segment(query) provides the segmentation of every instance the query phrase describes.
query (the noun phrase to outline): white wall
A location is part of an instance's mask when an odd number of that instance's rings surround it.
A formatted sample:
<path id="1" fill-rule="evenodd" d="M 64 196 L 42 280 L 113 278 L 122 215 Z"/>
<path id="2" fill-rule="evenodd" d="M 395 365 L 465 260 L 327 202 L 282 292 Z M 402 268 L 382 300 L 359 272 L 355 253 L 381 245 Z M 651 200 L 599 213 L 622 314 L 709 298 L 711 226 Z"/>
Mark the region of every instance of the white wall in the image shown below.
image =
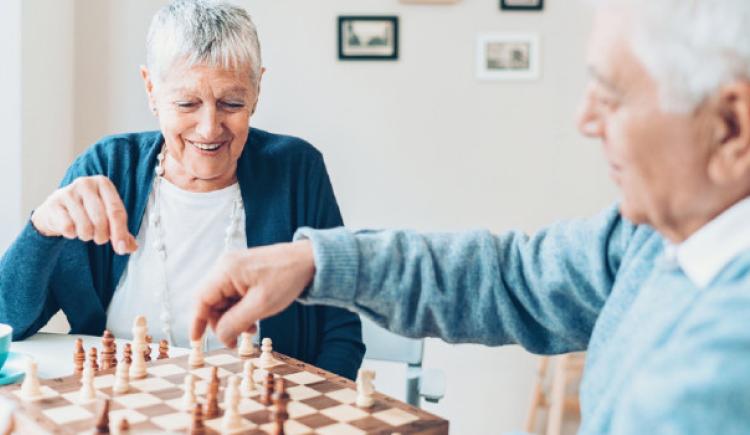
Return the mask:
<path id="1" fill-rule="evenodd" d="M 22 17 L 23 33 L 23 53 L 22 57 L 23 77 L 23 137 L 22 168 L 23 172 L 22 197 L 22 210 L 26 216 L 45 199 L 57 186 L 74 155 L 74 97 L 73 93 L 74 75 L 74 0 L 24 0 Z"/>
<path id="2" fill-rule="evenodd" d="M 305 137 L 324 152 L 346 222 L 355 227 L 410 227 L 425 230 L 455 230 L 482 226 L 497 231 L 515 228 L 531 231 L 552 220 L 590 214 L 615 198 L 598 149 L 580 138 L 574 128 L 574 114 L 586 79 L 582 53 L 591 13 L 579 2 L 548 1 L 544 13 L 499 12 L 497 0 L 466 0 L 451 6 L 404 5 L 394 0 L 329 0 L 321 3 L 301 0 L 237 0 L 253 14 L 259 27 L 268 72 L 264 80 L 259 111 L 253 120 L 254 126 Z M 157 128 L 147 108 L 137 68 L 145 60 L 143 43 L 151 14 L 165 1 L 77 0 L 75 9 L 74 80 L 75 147 L 78 151 L 107 133 Z M 456 434 L 496 433 L 521 428 L 536 360 L 517 347 L 490 349 L 475 345 L 452 346 L 430 339 L 424 364 L 445 369 L 448 377 L 448 394 L 441 404 L 426 407 L 449 418 Z M 479 82 L 475 77 L 475 38 L 480 32 L 535 31 L 542 36 L 542 79 L 532 82 Z M 397 62 L 339 62 L 336 57 L 336 16 L 346 14 L 397 14 L 401 20 L 401 59 Z"/>
<path id="3" fill-rule="evenodd" d="M 0 253 L 13 239 L 21 226 L 21 150 L 22 146 L 21 133 L 21 0 L 7 0 L 0 3 L 0 52 L 3 53 L 4 64 L 0 71 L 0 93 L 3 97 L 4 102 L 0 106 L 0 131 L 5 139 L 0 160 L 0 195 L 2 205 L 0 209 Z"/>

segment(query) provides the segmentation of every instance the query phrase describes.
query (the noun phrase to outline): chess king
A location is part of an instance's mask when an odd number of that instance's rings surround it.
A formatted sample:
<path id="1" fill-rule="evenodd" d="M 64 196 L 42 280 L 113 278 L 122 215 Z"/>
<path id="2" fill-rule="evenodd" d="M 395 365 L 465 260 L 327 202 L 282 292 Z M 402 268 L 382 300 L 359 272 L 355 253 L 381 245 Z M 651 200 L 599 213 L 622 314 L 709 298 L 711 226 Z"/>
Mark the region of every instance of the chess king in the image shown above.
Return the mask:
<path id="1" fill-rule="evenodd" d="M 248 127 L 257 107 L 262 75 L 261 52 L 255 26 L 245 9 L 224 3 L 200 0 L 175 0 L 160 9 L 153 18 L 147 39 L 147 59 L 140 71 L 149 105 L 161 130 L 108 136 L 89 148 L 70 166 L 59 188 L 35 209 L 28 223 L 0 260 L 0 322 L 12 325 L 16 341 L 36 333 L 59 309 L 65 312 L 73 333 L 100 335 L 106 327 L 119 337 L 128 337 L 134 317 L 145 314 L 155 340 L 167 339 L 172 346 L 189 347 L 189 317 L 200 278 L 221 255 L 250 247 L 289 241 L 298 227 L 331 228 L 343 223 L 321 153 L 304 140 Z M 295 304 L 259 324 L 260 336 L 272 338 L 276 350 L 354 380 L 364 352 L 359 317 L 341 308 Z M 220 345 L 209 336 L 209 348 Z"/>
<path id="2" fill-rule="evenodd" d="M 208 321 L 215 325 L 219 338 L 228 342 L 258 319 L 275 314 L 297 299 L 361 310 L 391 330 L 411 337 L 436 336 L 451 342 L 470 342 L 490 345 L 518 344 L 535 353 L 550 354 L 587 350 L 587 363 L 581 387 L 582 434 L 748 433 L 750 419 L 750 165 L 750 0 L 599 0 L 588 52 L 591 82 L 585 94 L 579 126 L 582 134 L 600 141 L 613 179 L 623 194 L 619 203 L 590 218 L 553 224 L 532 237 L 514 231 L 496 235 L 484 231 L 430 235 L 407 231 L 298 230 L 293 243 L 232 253 L 233 270 L 221 262 L 204 283 L 193 333 L 200 336 Z"/>

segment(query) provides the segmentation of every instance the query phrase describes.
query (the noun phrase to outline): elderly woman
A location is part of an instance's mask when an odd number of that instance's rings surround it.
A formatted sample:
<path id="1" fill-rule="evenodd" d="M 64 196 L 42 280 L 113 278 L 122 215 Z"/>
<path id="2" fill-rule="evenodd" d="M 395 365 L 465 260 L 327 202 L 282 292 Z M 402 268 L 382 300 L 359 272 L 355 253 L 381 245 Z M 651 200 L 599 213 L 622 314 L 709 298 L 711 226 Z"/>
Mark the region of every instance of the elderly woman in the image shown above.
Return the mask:
<path id="1" fill-rule="evenodd" d="M 129 337 L 135 315 L 146 315 L 154 339 L 168 338 L 175 346 L 188 346 L 188 328 L 197 283 L 218 258 L 227 251 L 288 241 L 299 226 L 334 227 L 343 224 L 321 154 L 305 141 L 247 127 L 257 105 L 263 71 L 256 30 L 248 14 L 239 7 L 199 0 L 177 0 L 160 9 L 154 18 L 147 39 L 147 65 L 141 71 L 151 109 L 159 121 L 161 131 L 110 136 L 95 144 L 71 165 L 59 189 L 33 212 L 31 219 L 0 262 L 0 320 L 13 326 L 15 339 L 22 339 L 38 331 L 61 308 L 67 317 L 73 333 L 101 334 L 106 327 L 118 336 Z M 359 317 L 340 308 L 294 305 L 279 314 L 260 323 L 260 336 L 273 338 L 274 349 L 353 379 L 364 354 Z M 212 337 L 208 337 L 209 345 L 219 343 Z"/>

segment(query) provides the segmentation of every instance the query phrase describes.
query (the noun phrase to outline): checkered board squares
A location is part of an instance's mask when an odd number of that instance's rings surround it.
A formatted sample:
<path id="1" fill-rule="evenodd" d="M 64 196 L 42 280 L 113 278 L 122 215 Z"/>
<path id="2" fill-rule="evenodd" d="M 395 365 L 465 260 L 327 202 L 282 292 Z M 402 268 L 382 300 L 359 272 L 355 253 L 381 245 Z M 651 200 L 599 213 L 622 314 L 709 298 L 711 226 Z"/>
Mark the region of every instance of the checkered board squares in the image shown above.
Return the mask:
<path id="1" fill-rule="evenodd" d="M 257 390 L 248 397 L 242 397 L 238 409 L 244 426 L 235 433 L 268 434 L 273 432 L 273 417 L 274 405 L 266 406 L 261 401 L 262 384 L 267 372 L 273 373 L 275 378 L 285 378 L 290 399 L 287 408 L 289 419 L 285 424 L 286 434 L 446 434 L 449 422 L 376 392 L 374 407 L 364 409 L 356 407 L 356 387 L 353 382 L 281 354 L 274 353 L 275 365 L 266 369 L 256 369 Z M 113 369 L 98 371 L 94 382 L 98 397 L 111 397 L 110 420 L 113 428 L 123 418 L 128 418 L 133 433 L 185 431 L 191 423 L 191 415 L 183 408 L 184 378 L 190 372 L 196 377 L 196 395 L 199 403 L 205 403 L 212 368 L 217 366 L 221 384 L 219 394 L 219 417 L 205 421 L 208 435 L 222 433 L 223 398 L 228 376 L 233 374 L 241 377 L 245 360 L 227 349 L 207 353 L 204 367 L 192 368 L 187 364 L 187 356 L 153 361 L 147 364 L 147 378 L 130 381 L 130 390 L 125 394 L 114 394 L 112 390 L 115 381 Z M 81 377 L 69 377 L 42 381 L 43 398 L 32 402 L 24 402 L 19 398 L 19 385 L 2 388 L 0 394 L 15 401 L 19 409 L 16 420 L 20 433 L 76 434 L 89 432 L 93 429 L 101 401 L 78 403 Z"/>

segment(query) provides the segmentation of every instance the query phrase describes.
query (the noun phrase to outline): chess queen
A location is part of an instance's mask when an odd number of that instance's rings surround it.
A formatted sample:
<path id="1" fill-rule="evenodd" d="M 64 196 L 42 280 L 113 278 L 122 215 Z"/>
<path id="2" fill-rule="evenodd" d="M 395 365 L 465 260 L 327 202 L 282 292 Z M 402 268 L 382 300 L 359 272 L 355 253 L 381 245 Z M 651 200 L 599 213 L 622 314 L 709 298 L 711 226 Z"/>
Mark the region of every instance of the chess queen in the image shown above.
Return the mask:
<path id="1" fill-rule="evenodd" d="M 15 340 L 33 335 L 60 308 L 70 321 L 72 333 L 100 335 L 105 327 L 119 337 L 130 337 L 130 327 L 137 314 L 147 317 L 154 340 L 167 339 L 172 346 L 187 347 L 194 292 L 206 272 L 222 254 L 244 248 L 290 241 L 297 227 L 329 228 L 343 223 L 321 153 L 303 139 L 271 133 L 251 126 L 251 118 L 256 111 L 264 72 L 256 29 L 246 10 L 229 4 L 202 0 L 174 0 L 156 12 L 147 37 L 146 64 L 140 68 L 147 104 L 159 125 L 159 131 L 126 133 L 105 137 L 80 155 L 69 168 L 59 188 L 38 206 L 0 264 L 0 320 L 13 326 Z M 343 309 L 295 305 L 260 324 L 260 336 L 272 338 L 277 348 L 285 353 L 353 379 L 364 353 L 358 317 Z M 208 336 L 208 348 L 217 347 L 219 342 Z"/>

